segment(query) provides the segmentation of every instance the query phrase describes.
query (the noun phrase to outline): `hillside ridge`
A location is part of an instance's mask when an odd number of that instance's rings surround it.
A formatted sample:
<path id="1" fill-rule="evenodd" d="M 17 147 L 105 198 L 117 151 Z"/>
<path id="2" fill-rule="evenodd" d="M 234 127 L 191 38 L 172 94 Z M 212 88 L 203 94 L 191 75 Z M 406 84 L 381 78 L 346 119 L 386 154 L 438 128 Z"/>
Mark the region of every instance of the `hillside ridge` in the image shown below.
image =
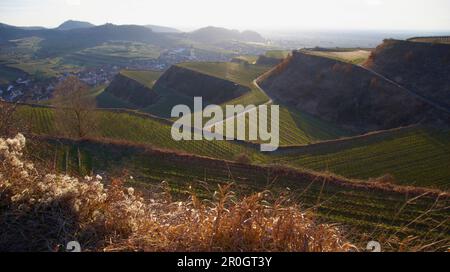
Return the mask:
<path id="1" fill-rule="evenodd" d="M 300 109 L 324 119 L 338 124 L 349 129 L 364 133 L 371 131 L 382 130 L 424 122 L 433 123 L 445 122 L 450 120 L 450 115 L 442 112 L 420 98 L 413 96 L 406 89 L 363 67 L 323 57 L 313 55 L 300 51 L 294 51 L 292 57 L 287 58 L 262 79 L 261 86 L 267 93 L 275 99 L 292 105 Z"/>
<path id="2" fill-rule="evenodd" d="M 202 73 L 198 71 L 177 65 L 174 65 L 167 70 L 155 83 L 155 89 L 162 87 L 177 91 L 179 93 L 193 98 L 195 96 L 202 96 L 208 103 L 221 104 L 227 101 L 237 98 L 250 91 L 248 87 L 239 84 L 226 79 L 217 77 L 210 74 Z"/>
<path id="3" fill-rule="evenodd" d="M 129 77 L 128 77 L 121 73 L 118 73 L 114 78 L 108 87 L 105 89 L 104 93 L 110 94 L 120 99 L 130 103 L 134 105 L 138 108 L 143 108 L 152 104 L 158 100 L 159 96 L 154 91 L 138 81 Z"/>
<path id="4" fill-rule="evenodd" d="M 364 65 L 364 67 L 384 76 L 397 84 L 402 86 L 431 104 L 443 111 L 450 113 L 450 79 L 448 75 L 450 74 L 450 44 L 396 40 L 392 39 L 387 39 L 375 49 L 370 57 Z"/>

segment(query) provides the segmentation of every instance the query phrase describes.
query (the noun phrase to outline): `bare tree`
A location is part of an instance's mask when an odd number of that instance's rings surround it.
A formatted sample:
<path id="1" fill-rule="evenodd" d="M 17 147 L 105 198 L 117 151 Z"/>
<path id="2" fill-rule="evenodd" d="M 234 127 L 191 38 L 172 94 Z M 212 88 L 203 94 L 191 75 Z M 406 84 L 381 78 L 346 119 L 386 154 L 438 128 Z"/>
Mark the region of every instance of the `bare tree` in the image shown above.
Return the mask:
<path id="1" fill-rule="evenodd" d="M 31 125 L 31 122 L 22 116 L 19 115 L 17 111 L 19 105 L 16 103 L 1 101 L 0 99 L 0 137 L 7 137 L 7 138 L 15 136 L 19 132 L 23 134 L 29 134 Z"/>
<path id="2" fill-rule="evenodd" d="M 55 89 L 54 95 L 55 117 L 55 124 L 57 131 L 60 135 L 75 138 L 83 138 L 93 134 L 97 126 L 95 111 L 96 105 L 95 98 L 89 94 L 89 88 L 75 76 L 70 76 L 60 83 Z"/>
<path id="3" fill-rule="evenodd" d="M 16 127 L 14 124 L 15 114 L 17 105 L 15 104 L 0 101 L 0 136 L 4 136 L 8 137 L 13 135 L 12 134 L 16 133 L 15 129 Z"/>
<path id="4" fill-rule="evenodd" d="M 90 95 L 88 86 L 83 83 L 76 76 L 70 76 L 55 87 L 54 97 L 55 115 L 55 127 L 58 133 L 63 136 L 81 139 L 95 134 L 97 127 L 97 121 L 95 109 L 96 105 L 95 98 Z M 80 149 L 78 145 L 77 150 L 78 168 L 80 172 L 82 168 L 82 162 Z M 66 155 L 66 161 L 68 161 L 68 152 Z M 68 170 L 66 164 L 66 173 Z"/>

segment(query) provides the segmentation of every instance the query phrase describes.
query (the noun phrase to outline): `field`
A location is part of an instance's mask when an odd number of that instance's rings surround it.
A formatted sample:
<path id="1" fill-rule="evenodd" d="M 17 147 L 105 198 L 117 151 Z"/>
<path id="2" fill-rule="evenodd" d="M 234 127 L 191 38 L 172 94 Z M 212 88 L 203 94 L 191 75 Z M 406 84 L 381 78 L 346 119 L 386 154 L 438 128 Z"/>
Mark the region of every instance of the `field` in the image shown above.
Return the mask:
<path id="1" fill-rule="evenodd" d="M 57 70 L 59 63 L 55 60 L 41 60 L 43 61 L 29 62 L 10 64 L 9 66 L 23 71 L 27 73 L 28 74 L 40 77 L 48 78 L 57 76 L 58 72 L 55 71 Z"/>
<path id="2" fill-rule="evenodd" d="M 241 56 L 235 57 L 233 58 L 234 62 L 236 62 L 241 61 L 245 63 L 246 61 L 249 64 L 255 64 L 258 58 L 258 56 L 248 55 L 243 55 Z"/>
<path id="3" fill-rule="evenodd" d="M 340 182 L 331 177 L 310 175 L 304 172 L 295 172 L 273 168 L 237 164 L 229 162 L 159 152 L 145 151 L 140 147 L 124 146 L 91 142 L 83 142 L 79 144 L 57 141 L 43 151 L 32 153 L 53 158 L 57 155 L 59 167 L 64 168 L 68 165 L 73 169 L 77 169 L 77 145 L 81 148 L 81 156 L 84 163 L 88 165 L 86 170 L 120 175 L 123 169 L 128 169 L 127 173 L 132 174 L 135 178 L 129 184 L 144 191 L 159 185 L 162 180 L 166 181 L 170 186 L 171 193 L 183 200 L 191 191 L 201 198 L 209 198 L 217 185 L 232 182 L 236 185 L 232 189 L 241 194 L 269 189 L 275 194 L 279 193 L 290 194 L 292 201 L 299 203 L 303 209 L 312 209 L 322 221 L 339 223 L 352 238 L 363 243 L 374 239 L 386 243 L 388 239 L 391 247 L 397 248 L 408 235 L 419 236 L 420 243 L 430 244 L 432 248 L 446 246 L 449 238 L 449 199 L 444 197 L 437 201 L 432 195 L 416 197 L 421 192 L 411 193 L 373 188 L 349 181 Z M 436 244 L 431 245 L 434 241 L 442 241 Z M 70 161 L 65 160 L 69 154 Z"/>
<path id="4" fill-rule="evenodd" d="M 35 37 L 30 37 L 28 38 L 19 39 L 15 40 L 11 40 L 10 43 L 2 45 L 0 48 L 0 58 L 8 61 L 15 60 L 19 60 L 30 59 L 34 56 L 32 55 L 39 50 L 42 39 Z"/>
<path id="5" fill-rule="evenodd" d="M 146 86 L 147 87 L 152 88 L 158 78 L 161 76 L 162 72 L 158 71 L 135 70 L 122 70 L 120 73 L 125 76 L 134 80 Z"/>
<path id="6" fill-rule="evenodd" d="M 50 59 L 44 59 L 36 60 L 30 59 L 16 60 L 9 62 L 5 64 L 3 69 L 8 69 L 8 68 L 17 70 L 22 73 L 30 75 L 36 78 L 48 78 L 55 77 L 64 73 L 69 72 L 74 72 L 79 69 L 73 65 L 63 64 L 59 58 L 52 58 Z"/>
<path id="7" fill-rule="evenodd" d="M 291 52 L 292 51 L 286 50 L 268 50 L 270 51 L 266 51 L 265 56 L 270 58 L 283 59 L 287 57 Z"/>
<path id="8" fill-rule="evenodd" d="M 90 48 L 64 56 L 64 63 L 76 65 L 88 66 L 115 65 L 126 65 L 130 63 L 130 61 L 137 60 L 149 60 L 158 58 L 160 53 L 159 49 L 153 46 L 147 44 L 128 42 L 112 42 Z"/>
<path id="9" fill-rule="evenodd" d="M 304 52 L 314 55 L 333 59 L 354 64 L 357 65 L 364 63 L 369 57 L 371 53 L 372 52 L 368 50 L 352 49 L 345 49 L 333 51 L 333 49 L 328 49 L 330 50 L 304 50 Z"/>
<path id="10" fill-rule="evenodd" d="M 0 64 L 0 85 L 9 83 L 10 81 L 14 81 L 16 80 L 25 74 L 25 73 L 20 70 L 9 67 L 5 65 Z"/>
<path id="11" fill-rule="evenodd" d="M 450 173 L 450 142 L 449 131 L 437 131 L 431 128 L 414 127 L 396 130 L 386 133 L 375 134 L 356 138 L 350 140 L 332 141 L 319 144 L 295 148 L 287 148 L 275 161 L 299 167 L 321 171 L 329 171 L 346 177 L 363 179 L 376 178 L 388 174 L 393 175 L 393 180 L 387 181 L 400 184 L 439 188 L 446 190 L 450 189 L 449 185 Z"/>
<path id="12" fill-rule="evenodd" d="M 77 70 L 77 67 L 63 62 L 62 58 L 35 58 L 35 53 L 39 50 L 42 39 L 34 37 L 12 40 L 10 45 L 0 47 L 0 62 L 3 62 L 3 65 L 12 69 L 17 69 L 23 72 L 36 77 L 53 77 L 68 72 Z"/>
<path id="13" fill-rule="evenodd" d="M 81 53 L 89 55 L 98 55 L 118 57 L 123 57 L 133 59 L 154 59 L 159 57 L 159 53 L 160 49 L 152 45 L 147 44 L 143 43 L 131 42 L 109 42 L 101 45 L 83 50 Z"/>

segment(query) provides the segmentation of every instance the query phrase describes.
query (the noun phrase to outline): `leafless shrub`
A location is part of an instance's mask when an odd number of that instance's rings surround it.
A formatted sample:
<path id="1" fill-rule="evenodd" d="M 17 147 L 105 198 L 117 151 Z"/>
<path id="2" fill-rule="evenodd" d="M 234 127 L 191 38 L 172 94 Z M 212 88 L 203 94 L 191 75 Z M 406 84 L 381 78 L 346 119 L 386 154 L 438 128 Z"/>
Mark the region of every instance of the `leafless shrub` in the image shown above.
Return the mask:
<path id="1" fill-rule="evenodd" d="M 90 95 L 88 87 L 75 76 L 70 76 L 63 81 L 55 88 L 54 97 L 54 105 L 56 109 L 55 114 L 55 124 L 59 134 L 67 137 L 84 138 L 94 132 L 97 125 L 96 115 L 94 113 L 96 106 L 95 98 Z"/>

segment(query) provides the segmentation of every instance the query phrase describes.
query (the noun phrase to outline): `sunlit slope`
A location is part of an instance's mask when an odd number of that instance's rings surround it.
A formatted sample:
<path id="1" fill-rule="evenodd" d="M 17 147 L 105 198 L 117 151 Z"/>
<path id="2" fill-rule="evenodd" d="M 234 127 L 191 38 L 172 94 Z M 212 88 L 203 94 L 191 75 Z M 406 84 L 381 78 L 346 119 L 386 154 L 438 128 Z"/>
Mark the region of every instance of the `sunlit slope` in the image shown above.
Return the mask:
<path id="1" fill-rule="evenodd" d="M 317 48 L 319 49 L 304 50 L 303 52 L 314 55 L 333 59 L 341 61 L 359 65 L 364 63 L 369 58 L 371 54 L 371 50 L 355 49 L 323 49 Z"/>
<path id="2" fill-rule="evenodd" d="M 152 88 L 154 85 L 157 79 L 161 76 L 162 72 L 160 71 L 140 70 L 122 70 L 120 73 L 123 75 L 135 80 L 140 83 L 150 88 Z"/>

